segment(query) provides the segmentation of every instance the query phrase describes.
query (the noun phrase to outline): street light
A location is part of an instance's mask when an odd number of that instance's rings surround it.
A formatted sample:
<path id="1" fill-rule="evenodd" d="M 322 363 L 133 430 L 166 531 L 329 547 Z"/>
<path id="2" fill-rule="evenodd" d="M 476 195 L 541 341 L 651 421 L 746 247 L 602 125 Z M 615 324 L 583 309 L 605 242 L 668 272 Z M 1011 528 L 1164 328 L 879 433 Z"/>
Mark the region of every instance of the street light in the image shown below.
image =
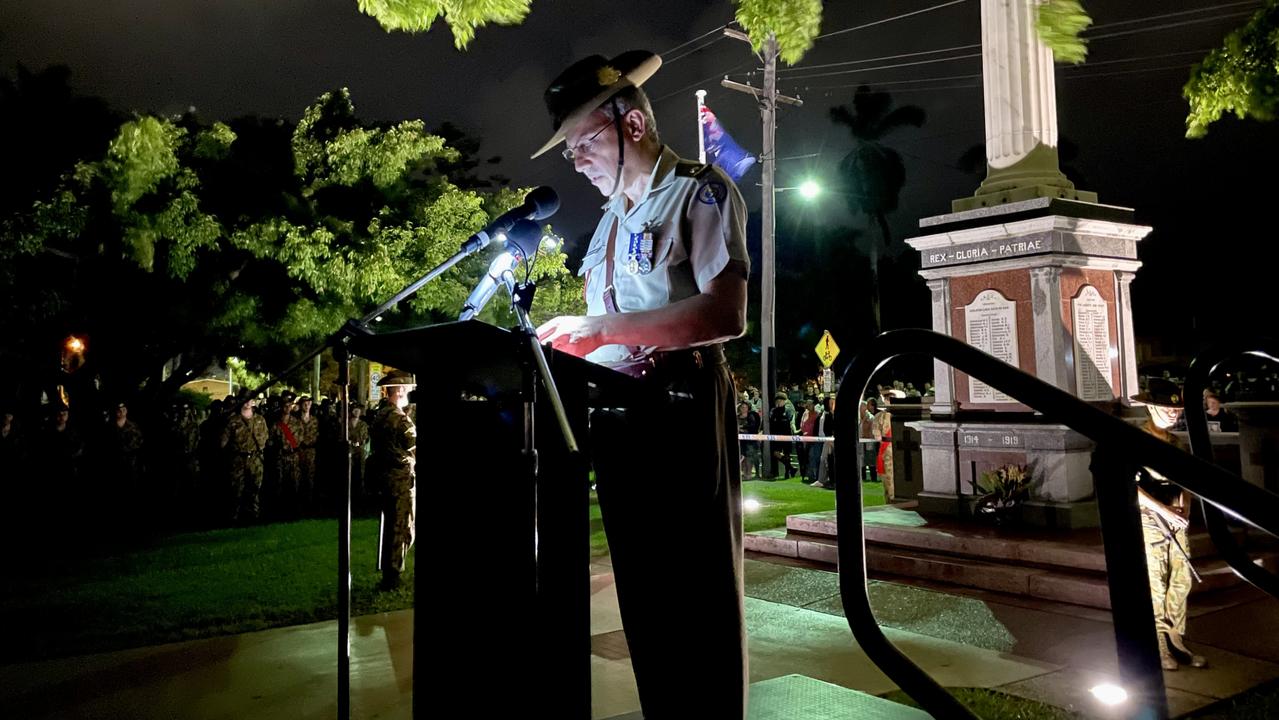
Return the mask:
<path id="1" fill-rule="evenodd" d="M 814 200 L 825 192 L 821 185 L 817 181 L 810 179 L 802 181 L 798 186 L 783 186 L 774 188 L 775 192 L 792 191 L 797 191 L 802 198 L 807 201 Z"/>

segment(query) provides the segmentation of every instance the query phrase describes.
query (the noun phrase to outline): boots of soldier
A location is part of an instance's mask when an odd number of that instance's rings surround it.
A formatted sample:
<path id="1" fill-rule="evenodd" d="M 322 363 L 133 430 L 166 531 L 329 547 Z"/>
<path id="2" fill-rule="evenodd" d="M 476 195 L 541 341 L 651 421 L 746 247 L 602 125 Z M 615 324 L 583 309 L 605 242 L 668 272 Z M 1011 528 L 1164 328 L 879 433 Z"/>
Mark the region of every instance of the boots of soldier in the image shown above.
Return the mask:
<path id="1" fill-rule="evenodd" d="M 1195 668 L 1203 668 L 1207 666 L 1207 661 L 1205 657 L 1193 653 L 1188 649 L 1184 643 L 1184 639 L 1180 633 L 1173 632 L 1169 632 L 1167 642 L 1171 653 L 1178 662 L 1182 664 L 1187 664 Z"/>
<path id="2" fill-rule="evenodd" d="M 1172 653 L 1169 646 L 1167 635 L 1163 632 L 1157 632 L 1158 646 L 1160 657 L 1161 668 L 1166 671 L 1176 671 L 1179 667 L 1179 663 Z"/>

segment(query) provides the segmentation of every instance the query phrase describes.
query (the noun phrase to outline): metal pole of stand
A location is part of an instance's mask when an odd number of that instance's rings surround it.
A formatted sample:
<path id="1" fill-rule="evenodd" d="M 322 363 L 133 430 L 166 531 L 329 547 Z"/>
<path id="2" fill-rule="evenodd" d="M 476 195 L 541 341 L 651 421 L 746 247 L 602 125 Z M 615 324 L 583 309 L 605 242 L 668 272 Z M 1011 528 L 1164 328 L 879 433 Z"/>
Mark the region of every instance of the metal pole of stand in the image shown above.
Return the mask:
<path id="1" fill-rule="evenodd" d="M 1090 469 L 1094 477 L 1102 531 L 1120 677 L 1129 694 L 1133 712 L 1129 717 L 1139 720 L 1165 720 L 1168 716 L 1166 690 L 1160 660 L 1151 601 L 1144 539 L 1138 506 L 1135 470 L 1113 451 L 1100 445 L 1093 453 Z"/>
<path id="2" fill-rule="evenodd" d="M 339 525 L 338 579 L 339 583 L 338 606 L 339 641 L 338 656 L 338 720 L 347 720 L 351 713 L 350 690 L 350 669 L 351 573 L 350 562 L 351 540 L 351 489 L 352 461 L 350 449 L 350 355 L 346 344 L 348 339 L 344 338 L 333 347 L 338 364 L 339 410 L 341 414 L 346 461 L 344 491 L 340 492 Z"/>

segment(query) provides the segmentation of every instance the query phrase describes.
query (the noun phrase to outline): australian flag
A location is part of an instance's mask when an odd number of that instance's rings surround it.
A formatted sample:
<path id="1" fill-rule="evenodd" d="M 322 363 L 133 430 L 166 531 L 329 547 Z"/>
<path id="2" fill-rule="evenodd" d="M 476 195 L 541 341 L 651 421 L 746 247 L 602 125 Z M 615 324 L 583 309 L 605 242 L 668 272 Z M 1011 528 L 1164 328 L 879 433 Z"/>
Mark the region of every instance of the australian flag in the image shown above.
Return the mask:
<path id="1" fill-rule="evenodd" d="M 700 117 L 707 160 L 720 167 L 736 182 L 740 180 L 756 162 L 757 158 L 738 145 L 722 127 L 714 114 L 708 107 L 702 106 Z"/>

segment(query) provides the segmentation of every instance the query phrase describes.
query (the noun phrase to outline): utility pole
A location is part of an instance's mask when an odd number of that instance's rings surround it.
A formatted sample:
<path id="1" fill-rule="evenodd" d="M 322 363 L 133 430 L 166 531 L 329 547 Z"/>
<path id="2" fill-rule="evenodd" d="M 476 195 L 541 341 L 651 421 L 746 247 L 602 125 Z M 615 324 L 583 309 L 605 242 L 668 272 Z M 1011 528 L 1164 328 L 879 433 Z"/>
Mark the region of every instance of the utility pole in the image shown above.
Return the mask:
<path id="1" fill-rule="evenodd" d="M 778 95 L 776 88 L 776 67 L 779 50 L 775 33 L 770 33 L 763 47 L 764 77 L 764 88 L 760 90 L 750 85 L 723 79 L 720 84 L 726 88 L 750 94 L 756 98 L 760 107 L 763 130 L 761 157 L 762 185 L 762 232 L 761 305 L 761 421 L 763 434 L 771 433 L 769 416 L 773 403 L 773 393 L 777 390 L 775 346 L 775 183 L 774 178 L 776 161 L 775 142 L 777 107 L 778 102 L 802 107 L 801 99 Z M 763 471 L 767 477 L 772 477 L 771 446 L 766 440 L 763 444 Z M 731 29 L 725 29 L 724 35 L 750 43 L 747 34 Z M 781 434 L 790 434 L 790 429 L 786 428 Z"/>

